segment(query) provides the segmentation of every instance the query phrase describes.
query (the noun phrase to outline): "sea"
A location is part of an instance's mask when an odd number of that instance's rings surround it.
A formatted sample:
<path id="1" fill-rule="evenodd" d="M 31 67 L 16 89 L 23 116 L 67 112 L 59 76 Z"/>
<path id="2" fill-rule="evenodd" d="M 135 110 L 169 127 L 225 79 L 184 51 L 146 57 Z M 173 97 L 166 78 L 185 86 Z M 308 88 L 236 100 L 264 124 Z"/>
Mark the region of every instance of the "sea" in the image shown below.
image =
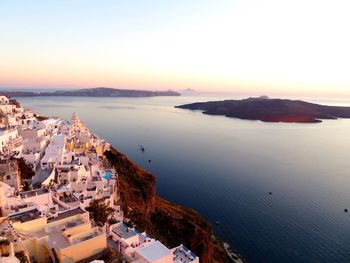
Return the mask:
<path id="1" fill-rule="evenodd" d="M 268 123 L 230 118 L 222 116 L 208 116 L 200 112 L 174 108 L 174 106 L 192 102 L 227 99 L 227 96 L 196 96 L 135 98 L 50 97 L 17 98 L 24 107 L 29 108 L 42 115 L 70 118 L 73 112 L 77 113 L 93 132 L 104 138 L 138 164 L 156 176 L 157 193 L 162 197 L 172 202 L 198 210 L 212 225 L 216 236 L 221 240 L 227 242 L 245 258 L 249 263 L 350 262 L 350 213 L 344 211 L 350 208 L 350 119 L 329 120 L 314 124 L 280 123 Z M 350 101 L 330 101 L 334 105 L 350 105 Z M 140 144 L 146 149 L 143 153 L 140 149 Z"/>

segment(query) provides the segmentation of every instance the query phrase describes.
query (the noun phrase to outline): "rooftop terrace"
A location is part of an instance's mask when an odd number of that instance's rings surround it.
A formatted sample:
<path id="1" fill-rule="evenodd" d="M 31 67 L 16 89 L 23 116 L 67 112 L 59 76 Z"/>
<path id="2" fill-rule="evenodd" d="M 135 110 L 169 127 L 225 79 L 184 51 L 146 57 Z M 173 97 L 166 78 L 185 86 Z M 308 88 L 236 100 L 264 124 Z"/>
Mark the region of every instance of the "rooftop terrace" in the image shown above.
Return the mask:
<path id="1" fill-rule="evenodd" d="M 10 216 L 12 222 L 20 222 L 22 223 L 37 219 L 41 217 L 39 212 L 38 209 L 33 209 L 33 210 L 22 212 L 24 213 L 17 214 L 13 216 Z"/>
<path id="2" fill-rule="evenodd" d="M 81 219 L 76 219 L 78 220 L 73 220 L 65 223 L 61 225 L 55 226 L 50 228 L 49 238 L 48 243 L 52 246 L 56 248 L 62 249 L 72 245 L 71 241 L 69 239 L 70 236 L 65 234 L 64 230 L 78 226 L 84 223 Z"/>
<path id="3" fill-rule="evenodd" d="M 185 246 L 181 245 L 173 250 L 173 261 L 176 263 L 190 263 L 198 257 L 187 248 Z"/>
<path id="4" fill-rule="evenodd" d="M 160 259 L 167 256 L 170 252 L 170 250 L 160 242 L 158 241 L 156 241 L 151 243 L 147 246 L 137 249 L 137 253 L 147 260 L 148 261 L 152 262 Z"/>
<path id="5" fill-rule="evenodd" d="M 113 228 L 112 230 L 115 234 L 124 239 L 127 239 L 134 236 L 139 234 L 140 233 L 136 230 L 132 228 L 129 228 L 126 224 L 122 223 L 121 224 L 114 227 Z"/>
<path id="6" fill-rule="evenodd" d="M 79 201 L 75 196 L 71 195 L 67 195 L 67 196 L 60 197 L 60 199 L 58 199 L 66 204 L 77 202 Z"/>
<path id="7" fill-rule="evenodd" d="M 80 208 L 77 208 L 75 209 L 64 212 L 60 214 L 56 217 L 52 219 L 48 219 L 48 223 L 49 223 L 61 220 L 65 218 L 70 217 L 72 216 L 87 213 Z"/>
<path id="8" fill-rule="evenodd" d="M 39 188 L 41 189 L 37 189 L 33 190 L 20 193 L 21 198 L 26 198 L 38 195 L 42 195 L 43 194 L 48 193 L 48 190 L 43 188 Z"/>

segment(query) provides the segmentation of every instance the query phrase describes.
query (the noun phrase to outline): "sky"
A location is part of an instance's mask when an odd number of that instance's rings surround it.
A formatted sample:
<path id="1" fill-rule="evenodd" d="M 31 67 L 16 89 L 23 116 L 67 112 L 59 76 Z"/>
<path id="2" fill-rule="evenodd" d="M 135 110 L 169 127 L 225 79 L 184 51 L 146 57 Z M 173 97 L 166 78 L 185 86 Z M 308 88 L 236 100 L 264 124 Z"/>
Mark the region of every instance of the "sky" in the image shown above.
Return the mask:
<path id="1" fill-rule="evenodd" d="M 350 36 L 349 32 L 350 18 L 350 1 L 296 0 L 291 1 L 281 0 L 168 0 L 94 0 L 46 0 L 0 0 L 0 88 L 86 88 L 100 86 L 141 89 L 162 90 L 170 89 L 179 90 L 190 88 L 200 91 L 265 94 L 296 94 L 312 96 L 350 97 Z"/>

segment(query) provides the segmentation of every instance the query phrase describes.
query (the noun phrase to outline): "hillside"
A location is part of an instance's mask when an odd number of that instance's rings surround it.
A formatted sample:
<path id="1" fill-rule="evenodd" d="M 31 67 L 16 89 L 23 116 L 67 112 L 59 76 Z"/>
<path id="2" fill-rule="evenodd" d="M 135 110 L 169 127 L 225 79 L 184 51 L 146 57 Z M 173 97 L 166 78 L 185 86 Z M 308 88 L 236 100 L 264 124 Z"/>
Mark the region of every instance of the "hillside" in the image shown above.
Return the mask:
<path id="1" fill-rule="evenodd" d="M 199 256 L 202 263 L 220 263 L 231 262 L 224 249 L 223 245 L 213 238 L 213 234 L 212 229 L 208 222 L 196 211 L 173 204 L 157 196 L 155 189 L 155 177 L 138 166 L 121 153 L 114 149 L 105 153 L 109 160 L 117 169 L 119 178 L 118 183 L 118 193 L 120 198 L 119 202 L 126 217 L 136 224 L 137 228 L 160 240 L 169 247 L 173 247 L 183 243 L 186 246 Z"/>
<path id="2" fill-rule="evenodd" d="M 64 91 L 41 92 L 23 91 L 1 91 L 0 94 L 10 97 L 27 97 L 48 96 L 68 96 L 91 97 L 143 97 L 166 96 L 179 96 L 182 94 L 172 91 L 156 91 L 136 90 L 120 89 L 101 87 L 97 87 L 99 88 L 83 89 Z"/>

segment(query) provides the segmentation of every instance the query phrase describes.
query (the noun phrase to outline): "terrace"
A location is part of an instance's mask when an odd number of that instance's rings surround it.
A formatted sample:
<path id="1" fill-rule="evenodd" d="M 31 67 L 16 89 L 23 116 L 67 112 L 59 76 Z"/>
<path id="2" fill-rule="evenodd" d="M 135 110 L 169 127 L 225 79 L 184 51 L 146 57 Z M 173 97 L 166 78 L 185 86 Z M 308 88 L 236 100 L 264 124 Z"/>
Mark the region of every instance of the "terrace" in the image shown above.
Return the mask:
<path id="1" fill-rule="evenodd" d="M 50 234 L 49 235 L 48 244 L 52 247 L 58 248 L 61 249 L 71 246 L 73 244 L 70 239 L 71 234 L 66 234 L 65 232 L 82 225 L 85 224 L 84 220 L 82 219 L 75 219 L 77 220 L 72 220 L 60 225 L 51 227 L 45 231 Z"/>
<path id="2" fill-rule="evenodd" d="M 47 189 L 41 188 L 39 189 L 37 189 L 33 190 L 20 193 L 20 195 L 22 199 L 24 198 L 28 198 L 34 196 L 45 194 L 49 192 Z"/>
<path id="3" fill-rule="evenodd" d="M 70 217 L 72 216 L 86 213 L 86 212 L 79 208 L 75 208 L 77 209 L 70 210 L 60 214 L 56 217 L 52 219 L 48 219 L 48 223 L 49 223 L 61 220 L 65 218 Z"/>
<path id="4" fill-rule="evenodd" d="M 102 181 L 101 177 L 97 176 L 93 176 L 91 180 L 92 181 Z"/>
<path id="5" fill-rule="evenodd" d="M 77 198 L 72 194 L 64 194 L 63 196 L 59 196 L 59 198 L 60 199 L 56 200 L 58 204 L 64 207 L 69 208 L 69 207 L 72 208 L 78 207 L 80 204 L 80 202 L 78 198 Z"/>
<path id="6" fill-rule="evenodd" d="M 36 205 L 33 203 L 32 202 L 28 203 L 21 202 L 21 203 L 13 205 L 10 206 L 9 213 L 16 214 L 18 213 L 27 211 L 32 210 L 36 208 Z"/>
<path id="7" fill-rule="evenodd" d="M 83 235 L 77 238 L 72 239 L 72 243 L 75 244 L 83 242 L 96 237 L 103 234 L 103 232 L 97 228 L 94 228 L 94 229 L 85 235 Z"/>
<path id="8" fill-rule="evenodd" d="M 37 219 L 41 217 L 41 215 L 38 209 L 33 209 L 35 210 L 26 211 L 22 213 L 11 216 L 10 217 L 12 222 L 20 222 L 22 223 L 30 221 Z"/>
<path id="9" fill-rule="evenodd" d="M 96 191 L 97 187 L 98 186 L 94 185 L 89 184 L 86 189 L 87 191 L 91 192 L 92 191 Z"/>
<path id="10" fill-rule="evenodd" d="M 125 239 L 127 239 L 134 236 L 139 234 L 139 232 L 133 228 L 129 228 L 126 224 L 122 223 L 112 228 L 112 232 L 116 234 L 119 237 Z"/>
<path id="11" fill-rule="evenodd" d="M 173 249 L 173 259 L 174 263 L 186 263 L 199 262 L 198 259 L 198 257 L 187 248 L 185 246 L 181 245 L 178 247 Z"/>
<path id="12" fill-rule="evenodd" d="M 167 259 L 170 253 L 170 250 L 159 241 L 156 241 L 152 242 L 148 245 L 137 249 L 136 252 L 139 255 L 148 262 L 170 262 Z"/>
<path id="13" fill-rule="evenodd" d="M 16 148 L 22 145 L 23 143 L 22 138 L 20 137 L 16 137 L 18 138 L 14 138 L 10 140 L 9 141 L 8 143 L 11 147 Z"/>
<path id="14" fill-rule="evenodd" d="M 66 204 L 74 203 L 78 201 L 78 200 L 75 196 L 71 195 L 66 196 L 60 197 L 60 199 L 58 199 Z"/>

